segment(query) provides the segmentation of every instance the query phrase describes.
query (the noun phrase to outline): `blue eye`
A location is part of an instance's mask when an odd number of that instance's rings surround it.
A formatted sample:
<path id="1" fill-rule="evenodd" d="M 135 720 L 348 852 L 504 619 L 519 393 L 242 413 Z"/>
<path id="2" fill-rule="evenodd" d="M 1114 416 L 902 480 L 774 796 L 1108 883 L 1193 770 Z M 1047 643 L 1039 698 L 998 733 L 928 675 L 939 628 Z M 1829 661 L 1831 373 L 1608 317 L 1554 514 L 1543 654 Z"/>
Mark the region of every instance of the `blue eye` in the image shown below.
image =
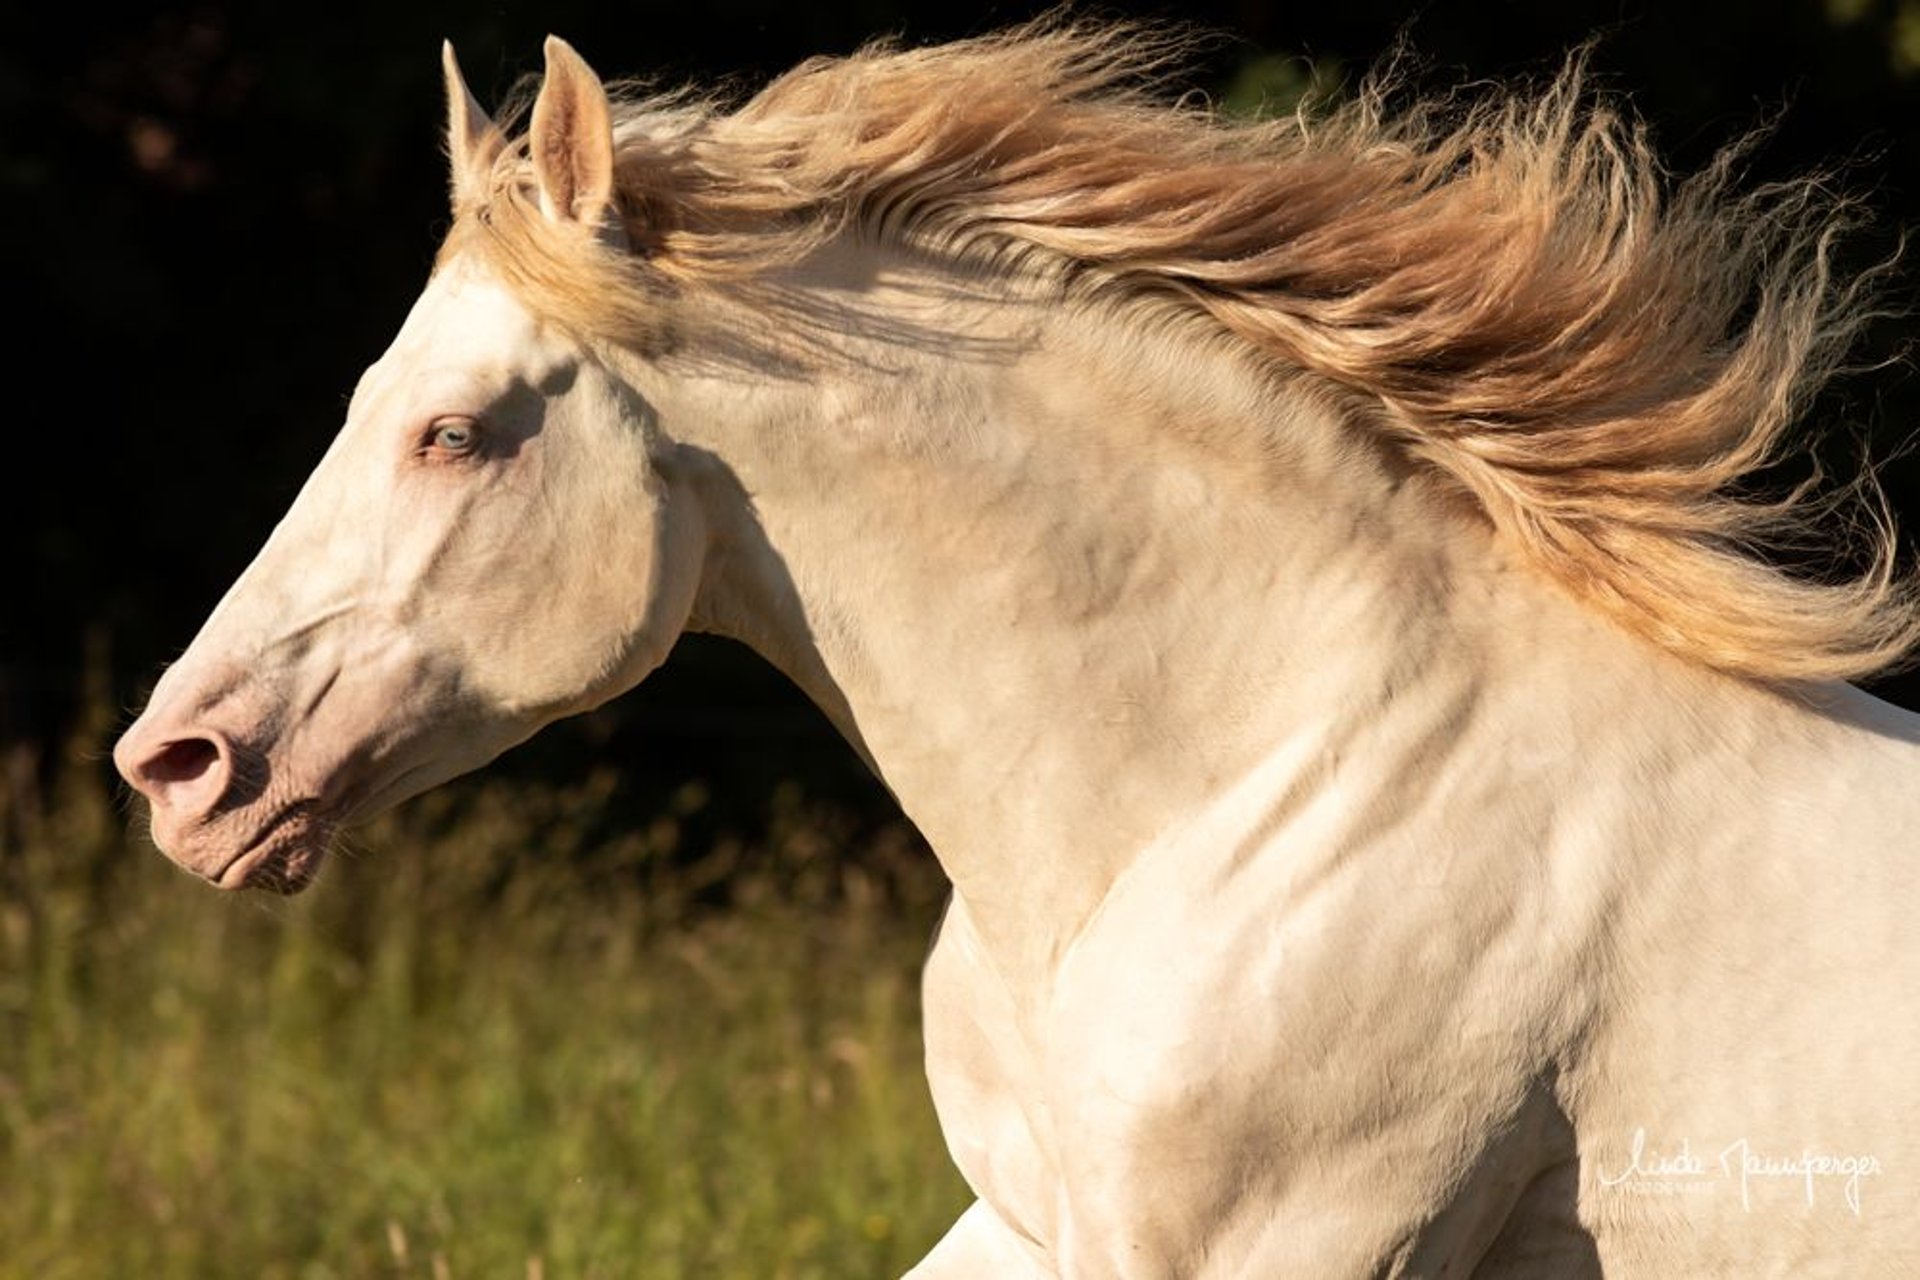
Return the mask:
<path id="1" fill-rule="evenodd" d="M 476 424 L 472 420 L 463 418 L 441 419 L 433 424 L 431 439 L 432 447 L 443 454 L 454 455 L 464 455 L 469 453 L 477 446 L 479 435 Z"/>

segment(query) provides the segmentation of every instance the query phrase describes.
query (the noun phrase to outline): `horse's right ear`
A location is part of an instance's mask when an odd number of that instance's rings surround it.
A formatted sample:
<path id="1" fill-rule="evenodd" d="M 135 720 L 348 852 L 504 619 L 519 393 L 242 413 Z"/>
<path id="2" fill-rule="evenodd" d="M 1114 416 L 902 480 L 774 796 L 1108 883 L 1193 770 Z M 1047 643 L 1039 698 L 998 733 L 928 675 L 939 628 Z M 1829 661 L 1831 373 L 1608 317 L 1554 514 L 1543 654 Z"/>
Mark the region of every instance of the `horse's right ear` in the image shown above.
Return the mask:
<path id="1" fill-rule="evenodd" d="M 447 146 L 450 164 L 451 199 L 455 216 L 484 198 L 493 164 L 504 146 L 504 138 L 486 111 L 473 96 L 462 76 L 452 44 L 443 40 L 443 64 L 447 101 Z"/>

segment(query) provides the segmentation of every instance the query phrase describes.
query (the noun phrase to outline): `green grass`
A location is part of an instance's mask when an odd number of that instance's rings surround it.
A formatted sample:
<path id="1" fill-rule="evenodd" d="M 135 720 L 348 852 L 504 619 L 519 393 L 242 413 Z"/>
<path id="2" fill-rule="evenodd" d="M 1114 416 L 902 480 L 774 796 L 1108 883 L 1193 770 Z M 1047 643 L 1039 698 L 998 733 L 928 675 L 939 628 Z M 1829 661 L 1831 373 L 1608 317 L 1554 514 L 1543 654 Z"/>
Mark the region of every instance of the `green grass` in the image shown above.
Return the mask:
<path id="1" fill-rule="evenodd" d="M 584 821 L 615 785 L 608 774 L 566 791 L 484 784 L 421 802 L 372 831 L 304 897 L 290 902 L 217 894 L 127 841 L 93 771 L 76 771 L 42 812 L 0 814 L 11 847 L 0 848 L 0 1277 L 289 1277 L 853 1277 L 898 1275 L 928 1247 L 965 1203 L 932 1117 L 920 1066 L 916 977 L 939 887 L 906 839 L 854 861 L 837 855 L 831 824 L 792 801 L 762 850 L 727 844 L 687 858 L 672 811 L 642 831 L 583 845 Z"/>

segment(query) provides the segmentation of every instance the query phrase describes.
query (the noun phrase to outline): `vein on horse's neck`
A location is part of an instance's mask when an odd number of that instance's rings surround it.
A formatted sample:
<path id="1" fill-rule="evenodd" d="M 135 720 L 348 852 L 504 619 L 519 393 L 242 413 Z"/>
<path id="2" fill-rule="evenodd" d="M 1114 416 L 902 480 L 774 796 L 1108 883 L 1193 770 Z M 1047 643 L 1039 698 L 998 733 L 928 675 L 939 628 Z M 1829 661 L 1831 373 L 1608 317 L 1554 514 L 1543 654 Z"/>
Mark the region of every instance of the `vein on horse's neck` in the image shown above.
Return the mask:
<path id="1" fill-rule="evenodd" d="M 695 623 L 742 639 L 796 679 L 868 757 L 937 850 L 974 918 L 1040 964 L 1061 950 L 1135 853 L 1229 785 L 1291 735 L 1355 721 L 1341 710 L 1408 679 L 1432 658 L 1454 536 L 1436 530 L 1433 514 L 1308 393 L 1282 394 L 1222 344 L 1088 314 L 1063 318 L 1003 306 L 1000 332 L 968 345 L 971 357 L 888 349 L 883 367 L 800 380 L 668 379 L 659 390 L 666 429 L 710 461 L 708 506 L 724 512 Z"/>

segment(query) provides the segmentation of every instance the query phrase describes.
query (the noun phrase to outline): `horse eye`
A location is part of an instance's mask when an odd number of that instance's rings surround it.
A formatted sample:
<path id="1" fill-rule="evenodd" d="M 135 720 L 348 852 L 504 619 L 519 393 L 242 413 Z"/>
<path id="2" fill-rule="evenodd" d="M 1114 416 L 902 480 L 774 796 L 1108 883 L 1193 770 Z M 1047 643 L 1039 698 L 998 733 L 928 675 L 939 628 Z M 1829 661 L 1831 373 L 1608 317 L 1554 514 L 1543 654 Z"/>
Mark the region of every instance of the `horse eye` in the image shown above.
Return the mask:
<path id="1" fill-rule="evenodd" d="M 433 448 L 441 453 L 451 455 L 464 455 L 470 453 L 478 443 L 479 435 L 476 425 L 471 419 L 451 418 L 438 421 L 432 425 L 431 443 Z"/>

